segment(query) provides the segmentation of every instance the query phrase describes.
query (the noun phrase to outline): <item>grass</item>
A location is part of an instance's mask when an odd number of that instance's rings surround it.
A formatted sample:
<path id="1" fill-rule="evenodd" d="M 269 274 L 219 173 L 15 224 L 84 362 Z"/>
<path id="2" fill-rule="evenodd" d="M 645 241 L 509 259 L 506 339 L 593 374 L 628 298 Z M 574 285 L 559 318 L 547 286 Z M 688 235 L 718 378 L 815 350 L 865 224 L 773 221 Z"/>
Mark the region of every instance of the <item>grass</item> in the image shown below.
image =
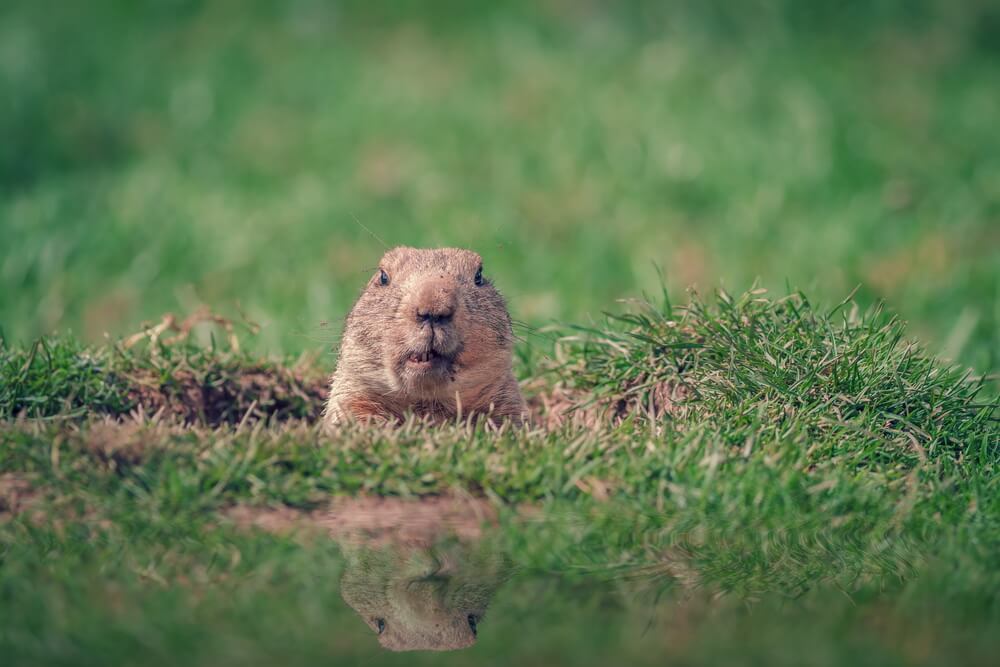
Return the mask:
<path id="1" fill-rule="evenodd" d="M 154 413 L 161 409 L 189 423 L 236 424 L 247 418 L 267 416 L 278 420 L 316 418 L 321 414 L 326 376 L 304 358 L 288 366 L 263 358 L 255 358 L 231 349 L 203 348 L 193 345 L 162 345 L 158 341 L 133 351 L 125 343 L 92 349 L 71 338 L 41 338 L 28 348 L 12 347 L 0 339 L 0 364 L 5 382 L 0 388 L 0 419 L 106 414 L 121 417 L 137 409 Z"/>
<path id="2" fill-rule="evenodd" d="M 993 664 L 1000 645 L 998 362 L 1000 358 L 1000 95 L 997 9 L 988 0 L 674 2 L 473 4 L 453 2 L 92 1 L 85 5 L 7 0 L 0 11 L 0 388 L 0 652 L 5 665 L 421 663 L 544 664 Z M 386 245 L 462 245 L 479 250 L 518 323 L 517 369 L 538 421 L 521 432 L 467 423 L 321 431 L 315 425 L 341 319 Z M 341 581 L 358 575 L 357 546 L 310 531 L 255 531 L 234 520 L 233 508 L 314 521 L 335 497 L 482 498 L 499 516 L 479 545 L 406 547 L 404 562 L 447 561 L 462 573 L 458 584 L 495 593 L 474 650 L 440 655 L 379 653 L 362 618 L 341 601 Z M 477 548 L 510 565 L 509 582 L 476 571 Z"/>
<path id="3" fill-rule="evenodd" d="M 250 414 L 237 424 L 225 419 L 183 421 L 166 411 L 151 419 L 97 391 L 74 397 L 75 412 L 62 397 L 40 396 L 33 371 L 59 378 L 88 360 L 118 360 L 96 374 L 128 382 L 112 368 L 170 367 L 165 358 L 197 364 L 203 379 L 261 366 L 252 353 L 200 348 L 190 342 L 86 350 L 69 340 L 49 340 L 36 351 L 7 348 L 3 386 L 15 389 L 5 400 L 23 416 L 2 426 L 0 468 L 31 490 L 1 525 L 4 652 L 30 664 L 86 663 L 97 659 L 173 661 L 180 654 L 197 664 L 259 656 L 302 664 L 323 655 L 362 656 L 366 630 L 337 632 L 335 644 L 324 643 L 315 619 L 338 624 L 345 614 L 332 600 L 344 562 L 334 543 L 241 530 L 225 518 L 233 505 L 322 510 L 334 495 L 416 496 L 470 494 L 489 498 L 502 513 L 491 543 L 519 573 L 490 608 L 492 638 L 476 649 L 484 659 L 502 662 L 534 649 L 568 664 L 630 655 L 643 664 L 666 652 L 688 662 L 710 661 L 746 648 L 748 658 L 797 661 L 809 647 L 822 665 L 865 655 L 870 662 L 945 663 L 957 652 L 970 664 L 989 661 L 1000 616 L 994 555 L 998 545 L 1000 437 L 998 400 L 989 387 L 930 358 L 906 339 L 898 321 L 877 311 L 863 314 L 848 301 L 833 309 L 815 309 L 801 293 L 774 299 L 758 291 L 678 307 L 642 305 L 586 332 L 568 332 L 551 356 L 533 362 L 535 392 L 560 396 L 542 405 L 562 412 L 543 426 L 513 432 L 465 422 L 434 429 L 413 421 L 394 429 L 357 426 L 332 435 L 277 410 Z M 788 633 L 769 630 L 758 644 L 739 637 L 770 622 L 802 628 L 812 644 L 797 644 Z M 705 626 L 679 645 L 663 644 L 681 613 Z M 532 614 L 555 634 L 526 641 L 514 618 Z M 585 651 L 569 640 L 607 616 L 608 604 L 617 611 Z M 655 405 L 664 385 L 685 388 L 668 407 Z M 635 637 L 627 629 L 635 622 L 663 630 Z M 264 629 L 252 616 L 265 611 L 277 624 Z M 871 634 L 870 622 L 887 629 L 886 637 Z"/>
<path id="4" fill-rule="evenodd" d="M 659 265 L 676 300 L 690 284 L 740 292 L 756 279 L 773 291 L 784 291 L 786 281 L 829 303 L 856 288 L 863 308 L 885 299 L 935 352 L 985 371 L 1000 359 L 1000 268 L 998 164 L 995 8 L 987 0 L 853 3 L 762 0 L 748 8 L 724 2 L 627 3 L 622 6 L 514 3 L 487 10 L 446 2 L 419 4 L 268 2 L 88 3 L 87 10 L 15 0 L 0 8 L 0 80 L 8 94 L 0 110 L 0 227 L 0 322 L 9 339 L 25 341 L 69 328 L 89 344 L 133 332 L 139 322 L 206 304 L 228 316 L 243 310 L 263 327 L 258 346 L 271 353 L 309 352 L 336 339 L 337 324 L 382 252 L 382 244 L 463 245 L 482 252 L 489 272 L 510 297 L 515 317 L 533 326 L 594 319 L 615 300 L 659 287 Z"/>

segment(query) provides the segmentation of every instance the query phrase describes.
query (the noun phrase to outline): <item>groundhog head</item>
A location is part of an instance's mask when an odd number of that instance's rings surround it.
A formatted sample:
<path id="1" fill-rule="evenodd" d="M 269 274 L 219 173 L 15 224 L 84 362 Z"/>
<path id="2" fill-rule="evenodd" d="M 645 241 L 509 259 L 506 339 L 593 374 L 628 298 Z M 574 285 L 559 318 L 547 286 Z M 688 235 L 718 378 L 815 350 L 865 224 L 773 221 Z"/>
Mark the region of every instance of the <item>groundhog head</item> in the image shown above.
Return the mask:
<path id="1" fill-rule="evenodd" d="M 399 417 L 408 410 L 440 418 L 479 412 L 519 420 L 524 405 L 511 371 L 512 325 L 503 297 L 484 274 L 482 258 L 473 251 L 458 249 L 419 249 L 400 246 L 384 254 L 347 319 L 337 367 L 331 386 L 328 416 L 333 423 L 345 416 L 386 418 Z"/>

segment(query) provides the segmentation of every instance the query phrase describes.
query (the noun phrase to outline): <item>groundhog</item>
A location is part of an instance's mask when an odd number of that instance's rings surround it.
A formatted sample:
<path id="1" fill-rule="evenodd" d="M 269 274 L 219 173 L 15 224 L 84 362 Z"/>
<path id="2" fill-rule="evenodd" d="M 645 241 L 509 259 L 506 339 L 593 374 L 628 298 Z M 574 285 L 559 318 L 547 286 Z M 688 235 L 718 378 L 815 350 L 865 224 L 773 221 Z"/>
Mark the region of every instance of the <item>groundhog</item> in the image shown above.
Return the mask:
<path id="1" fill-rule="evenodd" d="M 399 247 L 386 252 L 347 318 L 325 413 L 325 422 L 330 426 L 348 419 L 384 422 L 401 421 L 408 412 L 438 422 L 469 416 L 484 416 L 497 424 L 506 420 L 517 426 L 524 420 L 525 405 L 512 369 L 513 326 L 502 295 L 484 275 L 481 256 L 464 248 L 424 249 Z"/>

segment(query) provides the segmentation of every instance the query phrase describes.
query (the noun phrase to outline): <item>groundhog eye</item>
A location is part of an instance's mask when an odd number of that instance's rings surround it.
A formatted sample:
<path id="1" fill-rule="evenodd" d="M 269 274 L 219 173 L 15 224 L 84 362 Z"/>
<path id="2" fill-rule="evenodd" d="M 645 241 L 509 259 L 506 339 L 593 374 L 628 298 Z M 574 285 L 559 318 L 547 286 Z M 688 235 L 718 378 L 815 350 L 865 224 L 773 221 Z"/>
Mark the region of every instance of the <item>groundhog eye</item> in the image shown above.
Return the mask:
<path id="1" fill-rule="evenodd" d="M 482 273 L 482 267 L 479 267 L 475 275 L 474 280 L 475 285 L 480 286 L 484 285 L 484 279 Z"/>
<path id="2" fill-rule="evenodd" d="M 385 271 L 380 269 L 379 279 L 379 283 L 381 286 L 385 286 L 389 284 L 389 276 Z"/>
<path id="3" fill-rule="evenodd" d="M 386 624 L 383 618 L 379 618 L 374 619 L 377 632 L 380 636 L 384 632 Z"/>

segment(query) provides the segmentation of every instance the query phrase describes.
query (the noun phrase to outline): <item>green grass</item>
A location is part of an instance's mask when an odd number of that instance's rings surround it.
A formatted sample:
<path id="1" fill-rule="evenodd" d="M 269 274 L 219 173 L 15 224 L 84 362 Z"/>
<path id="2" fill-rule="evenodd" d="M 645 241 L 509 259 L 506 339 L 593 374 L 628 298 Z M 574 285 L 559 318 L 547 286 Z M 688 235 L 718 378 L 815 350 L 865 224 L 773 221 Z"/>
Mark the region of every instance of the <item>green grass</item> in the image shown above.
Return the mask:
<path id="1" fill-rule="evenodd" d="M 468 422 L 435 429 L 414 421 L 397 428 L 352 427 L 329 435 L 310 422 L 284 421 L 281 411 L 252 413 L 238 424 L 201 419 L 185 426 L 169 416 L 105 423 L 97 414 L 123 415 L 118 404 L 93 391 L 68 414 L 59 400 L 25 401 L 40 354 L 8 348 L 3 386 L 26 388 L 5 400 L 35 410 L 34 419 L 8 420 L 0 433 L 0 468 L 31 485 L 33 500 L 1 525 L 4 650 L 20 665 L 149 660 L 166 664 L 182 656 L 197 664 L 240 660 L 306 663 L 328 655 L 392 661 L 390 654 L 371 656 L 368 633 L 335 598 L 344 561 L 334 542 L 243 531 L 224 518 L 231 505 L 316 510 L 342 495 L 420 496 L 469 493 L 491 499 L 502 515 L 489 547 L 507 558 L 518 575 L 496 595 L 477 655 L 498 664 L 536 650 L 564 664 L 593 664 L 625 656 L 654 665 L 665 653 L 691 663 L 732 658 L 789 661 L 943 664 L 956 658 L 987 665 L 1000 626 L 995 555 L 1000 539 L 998 398 L 980 381 L 942 365 L 907 341 L 897 320 L 876 312 L 861 314 L 850 302 L 828 310 L 815 309 L 800 293 L 774 300 L 757 291 L 679 307 L 641 305 L 601 326 L 561 338 L 551 356 L 525 362 L 538 376 L 533 391 L 555 393 L 586 423 L 498 432 Z M 46 341 L 48 376 L 79 367 L 81 359 L 125 358 L 134 369 L 172 359 L 195 359 L 203 379 L 261 365 L 251 354 L 202 349 L 187 341 L 168 346 L 84 350 L 69 340 Z M 662 410 L 655 403 L 663 384 L 686 387 L 684 396 Z M 675 645 L 676 622 L 698 625 Z M 529 639 L 523 622 L 547 628 Z M 339 627 L 332 635 L 321 631 L 322 622 Z M 649 636 L 630 627 L 653 625 Z"/>
<path id="2" fill-rule="evenodd" d="M 437 664 L 993 664 L 1000 647 L 1000 419 L 996 373 L 1000 358 L 1000 14 L 989 0 L 571 2 L 433 3 L 98 0 L 83 4 L 7 0 L 0 8 L 0 478 L 0 653 L 4 665 Z M 471 246 L 508 299 L 520 338 L 515 365 L 539 421 L 522 432 L 468 424 L 321 431 L 315 424 L 342 317 L 387 244 Z M 465 582 L 497 589 L 475 649 L 443 655 L 385 653 L 339 591 L 357 556 L 344 539 L 249 530 L 232 521 L 232 506 L 293 512 L 305 521 L 337 496 L 479 496 L 498 508 L 499 524 L 478 547 L 510 564 L 511 580 Z M 207 311 L 226 317 L 182 336 L 155 326 Z M 420 546 L 414 560 L 441 555 Z"/>
<path id="3" fill-rule="evenodd" d="M 28 348 L 11 346 L 0 338 L 0 375 L 5 380 L 0 389 L 0 415 L 2 419 L 82 416 L 93 413 L 122 417 L 134 411 L 153 413 L 160 411 L 190 423 L 236 424 L 245 419 L 266 416 L 277 420 L 317 418 L 321 412 L 327 376 L 305 356 L 286 365 L 272 360 L 251 356 L 236 349 L 203 348 L 190 344 L 175 345 L 154 341 L 134 349 L 125 342 L 98 348 L 86 347 L 74 338 L 41 338 Z"/>

